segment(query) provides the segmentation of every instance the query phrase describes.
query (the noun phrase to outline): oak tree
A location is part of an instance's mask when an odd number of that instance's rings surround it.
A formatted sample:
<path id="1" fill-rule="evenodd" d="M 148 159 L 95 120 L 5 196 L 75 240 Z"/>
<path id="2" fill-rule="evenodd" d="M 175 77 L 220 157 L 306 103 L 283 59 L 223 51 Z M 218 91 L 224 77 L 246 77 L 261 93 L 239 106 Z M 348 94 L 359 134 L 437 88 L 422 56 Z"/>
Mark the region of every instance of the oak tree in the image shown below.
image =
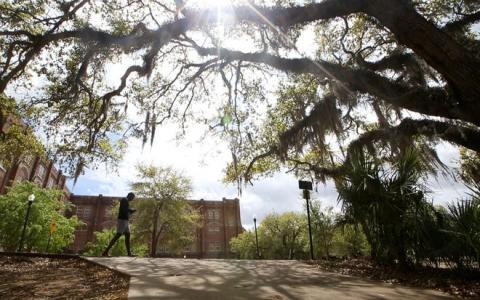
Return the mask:
<path id="1" fill-rule="evenodd" d="M 133 135 L 145 142 L 154 140 L 156 128 L 172 118 L 184 125 L 191 121 L 205 123 L 211 130 L 229 136 L 233 161 L 229 172 L 232 178 L 250 180 L 253 173 L 267 172 L 273 168 L 267 162 L 287 162 L 292 168 L 312 171 L 319 179 L 333 175 L 352 147 L 367 146 L 380 152 L 384 149 L 390 154 L 403 150 L 406 144 L 417 143 L 432 161 L 436 159 L 432 143 L 440 139 L 477 152 L 480 148 L 479 116 L 480 68 L 478 36 L 474 28 L 480 17 L 478 0 L 326 0 L 299 5 L 281 1 L 250 2 L 236 1 L 217 7 L 202 7 L 201 2 L 190 1 L 180 12 L 173 1 L 40 1 L 2 1 L 0 23 L 0 92 L 43 110 L 42 120 L 49 137 L 57 136 L 55 150 L 77 176 L 83 168 L 99 161 L 116 161 L 115 148 L 122 149 L 122 138 Z M 315 31 L 314 46 L 318 49 L 314 55 L 305 55 L 297 42 L 299 35 L 310 30 Z M 270 90 L 276 80 L 280 81 L 279 101 L 271 101 L 276 95 Z M 278 123 L 274 128 L 265 116 L 265 110 L 269 111 Z M 128 115 L 132 105 L 141 117 Z M 304 88 L 306 83 L 306 94 L 290 92 Z M 210 113 L 205 113 L 204 103 L 210 107 Z"/>
<path id="2" fill-rule="evenodd" d="M 172 254 L 178 254 L 193 243 L 196 236 L 197 229 L 200 225 L 200 215 L 198 211 L 189 204 L 186 200 L 191 190 L 191 184 L 189 179 L 173 169 L 168 167 L 166 168 L 151 166 L 137 165 L 138 174 L 137 179 L 131 186 L 137 197 L 136 203 L 133 204 L 137 210 L 133 217 L 132 224 L 134 228 L 134 239 L 137 244 L 147 244 L 150 256 L 154 256 L 158 254 L 158 247 L 162 247 L 167 250 Z"/>

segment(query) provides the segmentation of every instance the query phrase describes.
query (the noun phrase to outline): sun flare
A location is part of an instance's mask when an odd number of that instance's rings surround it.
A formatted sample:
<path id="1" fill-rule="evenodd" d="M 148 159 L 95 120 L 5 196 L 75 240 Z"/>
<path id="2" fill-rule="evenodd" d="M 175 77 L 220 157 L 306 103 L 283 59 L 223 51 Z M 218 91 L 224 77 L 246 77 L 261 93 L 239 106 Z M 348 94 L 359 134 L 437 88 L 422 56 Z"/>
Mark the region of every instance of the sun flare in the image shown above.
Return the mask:
<path id="1" fill-rule="evenodd" d="M 206 8 L 223 7 L 231 5 L 231 1 L 227 0 L 221 0 L 223 1 L 217 0 L 191 0 L 189 1 L 185 1 L 187 7 L 190 6 L 200 8 Z"/>

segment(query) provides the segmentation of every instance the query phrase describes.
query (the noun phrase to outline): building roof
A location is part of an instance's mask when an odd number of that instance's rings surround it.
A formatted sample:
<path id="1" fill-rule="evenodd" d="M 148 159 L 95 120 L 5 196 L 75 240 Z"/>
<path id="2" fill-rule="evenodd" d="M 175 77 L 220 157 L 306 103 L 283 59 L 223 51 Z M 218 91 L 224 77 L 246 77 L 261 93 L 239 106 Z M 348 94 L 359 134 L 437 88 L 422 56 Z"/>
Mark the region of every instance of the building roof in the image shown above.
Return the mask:
<path id="1" fill-rule="evenodd" d="M 126 196 L 105 196 L 101 194 L 97 195 L 77 195 L 72 193 L 70 196 L 70 200 L 79 203 L 86 203 L 84 204 L 100 201 L 108 203 L 112 203 Z M 236 202 L 240 200 L 237 198 L 229 199 L 224 197 L 220 200 L 214 200 L 194 199 L 186 199 L 190 202 L 210 204 L 212 205 L 219 204 L 223 202 Z M 142 200 L 147 199 L 139 197 L 135 200 Z"/>

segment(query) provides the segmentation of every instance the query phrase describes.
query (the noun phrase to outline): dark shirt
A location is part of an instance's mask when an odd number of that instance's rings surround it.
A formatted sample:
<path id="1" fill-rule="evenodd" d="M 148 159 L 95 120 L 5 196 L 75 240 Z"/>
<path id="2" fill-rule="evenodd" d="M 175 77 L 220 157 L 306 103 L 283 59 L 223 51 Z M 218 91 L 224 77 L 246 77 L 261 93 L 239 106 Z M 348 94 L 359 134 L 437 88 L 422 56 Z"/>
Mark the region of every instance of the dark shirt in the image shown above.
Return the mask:
<path id="1" fill-rule="evenodd" d="M 129 208 L 129 202 L 127 198 L 122 198 L 120 201 L 120 206 L 118 215 L 118 219 L 125 220 L 129 220 L 129 214 L 133 212 L 133 210 Z"/>

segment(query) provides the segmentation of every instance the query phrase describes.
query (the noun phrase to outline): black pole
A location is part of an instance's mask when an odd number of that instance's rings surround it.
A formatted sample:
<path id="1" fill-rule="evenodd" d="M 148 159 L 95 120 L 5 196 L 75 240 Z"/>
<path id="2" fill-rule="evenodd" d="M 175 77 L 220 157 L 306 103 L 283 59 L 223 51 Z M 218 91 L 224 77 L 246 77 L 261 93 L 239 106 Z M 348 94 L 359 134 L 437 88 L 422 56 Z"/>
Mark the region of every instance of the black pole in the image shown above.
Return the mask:
<path id="1" fill-rule="evenodd" d="M 309 201 L 310 195 L 309 190 L 304 190 L 304 196 L 306 201 L 307 209 L 308 227 L 309 231 L 310 249 L 310 255 L 312 261 L 314 259 L 313 248 L 312 236 L 311 227 L 310 214 L 309 205 Z"/>
<path id="2" fill-rule="evenodd" d="M 256 223 L 256 219 L 254 216 L 254 225 L 255 231 L 256 247 L 256 254 L 257 258 L 259 258 L 259 254 L 258 241 L 257 228 Z"/>
<path id="3" fill-rule="evenodd" d="M 23 247 L 24 237 L 27 223 L 30 211 L 31 206 L 33 202 L 34 201 L 28 201 L 28 205 L 26 214 L 24 224 L 22 233 L 20 243 L 18 248 L 18 252 L 21 252 Z"/>

